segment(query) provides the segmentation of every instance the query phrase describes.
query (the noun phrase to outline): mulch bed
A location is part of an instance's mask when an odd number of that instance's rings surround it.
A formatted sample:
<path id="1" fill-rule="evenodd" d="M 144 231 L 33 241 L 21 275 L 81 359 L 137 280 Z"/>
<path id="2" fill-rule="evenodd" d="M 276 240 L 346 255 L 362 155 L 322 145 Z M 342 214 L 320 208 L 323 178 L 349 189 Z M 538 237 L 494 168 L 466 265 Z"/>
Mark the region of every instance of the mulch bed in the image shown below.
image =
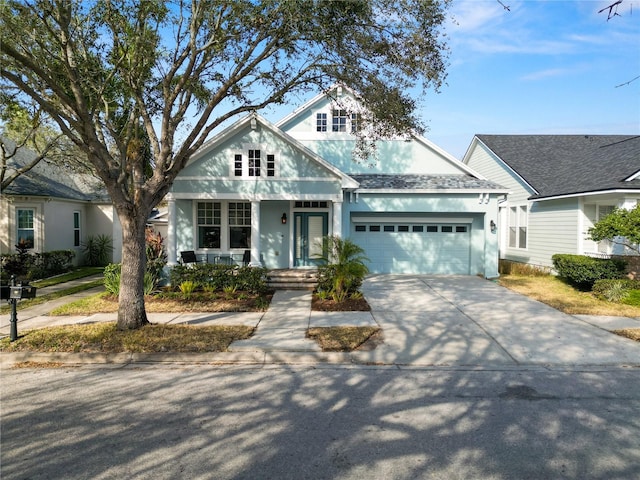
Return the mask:
<path id="1" fill-rule="evenodd" d="M 364 298 L 354 299 L 349 298 L 342 302 L 336 302 L 332 299 L 325 299 L 323 300 L 319 298 L 314 293 L 312 301 L 312 310 L 317 311 L 370 311 L 370 306 Z"/>

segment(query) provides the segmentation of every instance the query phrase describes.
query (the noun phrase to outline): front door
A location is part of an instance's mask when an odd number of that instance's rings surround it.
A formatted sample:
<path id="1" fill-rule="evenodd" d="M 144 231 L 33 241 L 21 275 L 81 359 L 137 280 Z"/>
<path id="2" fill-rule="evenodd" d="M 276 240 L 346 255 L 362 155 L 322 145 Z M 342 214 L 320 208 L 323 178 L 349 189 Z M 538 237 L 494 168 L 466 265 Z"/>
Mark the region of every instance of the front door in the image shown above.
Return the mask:
<path id="1" fill-rule="evenodd" d="M 326 244 L 325 239 L 328 233 L 328 213 L 324 212 L 316 212 L 310 213 L 298 212 L 294 213 L 295 225 L 295 259 L 294 266 L 298 267 L 303 266 L 316 266 L 322 263 L 322 259 L 326 256 Z"/>

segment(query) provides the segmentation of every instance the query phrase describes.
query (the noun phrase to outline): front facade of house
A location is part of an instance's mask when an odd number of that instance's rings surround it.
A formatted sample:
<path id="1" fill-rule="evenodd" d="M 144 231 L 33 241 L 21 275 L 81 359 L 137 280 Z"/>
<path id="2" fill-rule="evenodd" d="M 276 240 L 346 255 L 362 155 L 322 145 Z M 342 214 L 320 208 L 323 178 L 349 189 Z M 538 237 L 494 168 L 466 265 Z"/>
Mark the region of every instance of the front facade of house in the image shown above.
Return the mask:
<path id="1" fill-rule="evenodd" d="M 547 268 L 552 268 L 551 256 L 557 253 L 565 253 L 596 256 L 624 255 L 631 253 L 607 241 L 596 243 L 589 239 L 588 229 L 617 207 L 631 209 L 640 201 L 640 137 L 625 135 L 476 135 L 463 160 L 465 164 L 509 189 L 508 197 L 500 203 L 499 227 L 500 258 Z"/>
<path id="2" fill-rule="evenodd" d="M 16 254 L 16 245 L 23 244 L 31 253 L 39 253 L 57 250 L 70 250 L 75 252 L 74 264 L 82 262 L 82 246 L 88 236 L 106 235 L 114 239 L 113 261 L 119 261 L 121 249 L 121 228 L 111 202 L 100 195 L 100 189 L 91 184 L 96 182 L 92 177 L 76 173 L 42 161 L 33 168 L 20 176 L 5 189 L 0 197 L 0 254 Z M 12 160 L 21 164 L 30 160 L 35 154 L 25 149 L 21 149 Z"/>
<path id="3" fill-rule="evenodd" d="M 490 225 L 497 220 L 497 199 L 507 191 L 483 178 L 423 138 L 416 137 L 380 142 L 378 161 L 372 166 L 355 163 L 352 157 L 359 117 L 344 108 L 339 97 L 352 94 L 337 88 L 331 95 L 320 95 L 275 125 L 256 115 L 243 118 L 205 144 L 178 176 L 168 197 L 167 244 L 170 264 L 177 262 L 181 251 L 192 250 L 209 262 L 239 263 L 247 251 L 251 263 L 273 269 L 314 267 L 324 257 L 323 238 L 331 234 L 349 238 L 365 249 L 372 273 L 425 273 L 497 276 L 497 235 Z"/>

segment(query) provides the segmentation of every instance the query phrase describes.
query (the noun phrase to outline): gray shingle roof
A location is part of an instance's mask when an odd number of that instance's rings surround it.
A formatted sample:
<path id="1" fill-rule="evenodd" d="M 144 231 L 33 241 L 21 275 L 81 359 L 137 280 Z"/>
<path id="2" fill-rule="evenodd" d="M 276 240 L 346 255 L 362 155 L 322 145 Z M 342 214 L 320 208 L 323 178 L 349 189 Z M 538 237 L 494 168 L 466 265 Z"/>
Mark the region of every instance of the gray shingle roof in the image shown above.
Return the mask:
<path id="1" fill-rule="evenodd" d="M 75 172 L 69 169 L 41 160 L 35 167 L 15 179 L 2 193 L 8 195 L 40 196 L 71 200 L 109 202 L 104 188 L 99 180 L 92 175 Z M 22 166 L 34 158 L 37 154 L 23 147 L 9 160 L 9 166 L 14 165 Z"/>
<path id="2" fill-rule="evenodd" d="M 396 190 L 462 190 L 471 189 L 494 190 L 505 190 L 501 186 L 492 181 L 479 179 L 469 175 L 436 175 L 414 174 L 350 174 L 350 177 L 359 182 L 361 190 L 385 189 Z"/>
<path id="3" fill-rule="evenodd" d="M 479 139 L 539 193 L 531 198 L 538 198 L 619 189 L 640 189 L 640 178 L 624 182 L 640 170 L 640 136 L 624 135 L 475 135 Z"/>

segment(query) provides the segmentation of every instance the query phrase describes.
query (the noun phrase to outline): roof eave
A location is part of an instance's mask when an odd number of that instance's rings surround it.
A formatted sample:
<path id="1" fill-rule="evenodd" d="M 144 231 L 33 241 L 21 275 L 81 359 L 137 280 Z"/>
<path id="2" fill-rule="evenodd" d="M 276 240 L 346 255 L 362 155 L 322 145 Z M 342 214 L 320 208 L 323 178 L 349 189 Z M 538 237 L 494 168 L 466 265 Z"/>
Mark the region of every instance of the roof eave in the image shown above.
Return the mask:
<path id="1" fill-rule="evenodd" d="M 569 193 L 565 194 L 561 194 L 545 196 L 530 196 L 528 199 L 532 201 L 544 201 L 561 199 L 568 198 L 573 198 L 583 196 L 591 196 L 609 194 L 616 194 L 627 193 L 640 194 L 640 188 L 633 188 L 629 189 L 625 188 L 621 189 L 607 189 L 590 191 Z"/>

